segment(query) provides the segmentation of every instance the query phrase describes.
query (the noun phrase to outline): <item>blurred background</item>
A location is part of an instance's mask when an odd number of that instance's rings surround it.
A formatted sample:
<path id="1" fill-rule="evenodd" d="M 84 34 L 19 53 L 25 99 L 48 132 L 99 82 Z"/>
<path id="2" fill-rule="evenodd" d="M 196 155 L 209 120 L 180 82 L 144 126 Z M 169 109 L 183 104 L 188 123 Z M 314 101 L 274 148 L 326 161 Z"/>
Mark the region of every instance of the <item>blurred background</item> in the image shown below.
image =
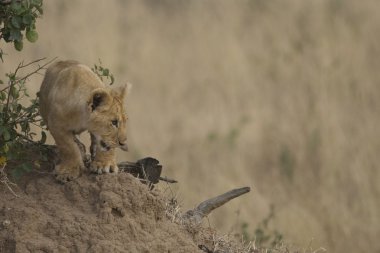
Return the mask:
<path id="1" fill-rule="evenodd" d="M 242 186 L 251 186 L 252 192 L 222 207 L 209 217 L 209 223 L 223 232 L 244 232 L 253 235 L 256 227 L 274 208 L 270 226 L 282 234 L 286 242 L 303 247 L 324 247 L 330 252 L 380 252 L 380 174 L 379 169 L 380 129 L 380 3 L 375 0 L 322 0 L 316 1 L 294 0 L 235 0 L 192 0 L 96 1 L 86 0 L 68 1 L 44 1 L 44 17 L 36 22 L 39 39 L 35 44 L 25 43 L 23 52 L 16 52 L 11 45 L 0 45 L 8 54 L 0 72 L 4 73 L 14 69 L 21 60 L 29 61 L 42 57 L 78 60 L 90 66 L 100 60 L 114 73 L 117 83 L 132 82 L 133 88 L 127 102 L 129 117 L 129 153 L 119 153 L 119 159 L 132 161 L 147 156 L 156 157 L 164 166 L 164 174 L 179 181 L 174 190 L 185 211 L 205 199 Z M 29 86 L 33 94 L 39 89 L 42 76 L 31 79 Z"/>

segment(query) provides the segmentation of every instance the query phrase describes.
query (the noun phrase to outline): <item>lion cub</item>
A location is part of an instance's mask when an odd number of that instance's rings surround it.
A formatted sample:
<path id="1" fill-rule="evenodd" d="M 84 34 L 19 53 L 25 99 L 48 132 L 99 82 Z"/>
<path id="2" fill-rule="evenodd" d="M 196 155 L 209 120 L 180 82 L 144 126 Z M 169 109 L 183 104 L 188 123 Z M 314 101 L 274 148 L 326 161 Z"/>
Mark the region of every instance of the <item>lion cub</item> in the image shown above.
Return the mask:
<path id="1" fill-rule="evenodd" d="M 55 171 L 57 175 L 57 179 L 62 182 L 66 182 L 78 177 L 85 168 L 80 151 L 75 141 L 75 135 L 87 130 L 91 133 L 91 146 L 96 148 L 96 154 L 91 163 L 90 170 L 99 174 L 112 172 L 117 173 L 118 169 L 115 159 L 115 148 L 119 147 L 123 150 L 127 151 L 126 121 L 127 119 L 123 103 L 127 91 L 126 86 L 112 88 L 104 84 L 100 79 L 90 68 L 75 61 L 61 61 L 53 64 L 47 70 L 40 89 L 40 111 L 41 115 L 52 135 L 58 148 L 61 162 L 55 166 Z"/>

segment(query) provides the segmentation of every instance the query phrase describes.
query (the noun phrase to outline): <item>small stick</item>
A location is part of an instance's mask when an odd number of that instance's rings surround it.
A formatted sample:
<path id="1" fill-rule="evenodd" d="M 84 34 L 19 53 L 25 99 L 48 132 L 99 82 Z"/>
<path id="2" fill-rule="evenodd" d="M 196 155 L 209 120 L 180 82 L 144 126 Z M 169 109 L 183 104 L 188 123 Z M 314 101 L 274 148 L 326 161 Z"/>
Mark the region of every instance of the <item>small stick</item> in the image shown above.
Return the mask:
<path id="1" fill-rule="evenodd" d="M 165 177 L 159 177 L 159 180 L 164 181 L 170 183 L 176 183 L 179 181 L 176 181 L 176 180 Z"/>

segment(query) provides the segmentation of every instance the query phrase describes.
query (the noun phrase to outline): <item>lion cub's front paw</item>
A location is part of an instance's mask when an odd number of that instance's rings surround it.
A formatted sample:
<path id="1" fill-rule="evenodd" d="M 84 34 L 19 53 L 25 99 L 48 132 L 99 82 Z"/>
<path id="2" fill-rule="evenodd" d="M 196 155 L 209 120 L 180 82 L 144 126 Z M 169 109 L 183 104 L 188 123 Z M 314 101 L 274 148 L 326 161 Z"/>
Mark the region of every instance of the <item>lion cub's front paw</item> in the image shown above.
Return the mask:
<path id="1" fill-rule="evenodd" d="M 76 178 L 80 176 L 82 169 L 83 169 L 81 165 L 73 166 L 68 166 L 60 164 L 59 164 L 55 166 L 56 179 L 61 182 L 64 183 L 71 181 Z"/>
<path id="2" fill-rule="evenodd" d="M 115 161 L 96 161 L 96 160 L 91 163 L 90 170 L 95 173 L 99 174 L 106 173 L 118 173 L 119 171 L 119 169 Z"/>

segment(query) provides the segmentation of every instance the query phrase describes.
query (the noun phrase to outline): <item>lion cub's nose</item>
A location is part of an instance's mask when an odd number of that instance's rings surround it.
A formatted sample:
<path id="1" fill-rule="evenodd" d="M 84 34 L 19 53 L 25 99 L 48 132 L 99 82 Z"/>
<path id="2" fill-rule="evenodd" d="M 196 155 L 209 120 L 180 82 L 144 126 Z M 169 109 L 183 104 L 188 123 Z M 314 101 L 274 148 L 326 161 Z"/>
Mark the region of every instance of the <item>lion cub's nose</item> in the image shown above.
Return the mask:
<path id="1" fill-rule="evenodd" d="M 128 146 L 126 142 L 123 142 L 119 141 L 120 148 L 125 151 L 128 151 Z"/>

